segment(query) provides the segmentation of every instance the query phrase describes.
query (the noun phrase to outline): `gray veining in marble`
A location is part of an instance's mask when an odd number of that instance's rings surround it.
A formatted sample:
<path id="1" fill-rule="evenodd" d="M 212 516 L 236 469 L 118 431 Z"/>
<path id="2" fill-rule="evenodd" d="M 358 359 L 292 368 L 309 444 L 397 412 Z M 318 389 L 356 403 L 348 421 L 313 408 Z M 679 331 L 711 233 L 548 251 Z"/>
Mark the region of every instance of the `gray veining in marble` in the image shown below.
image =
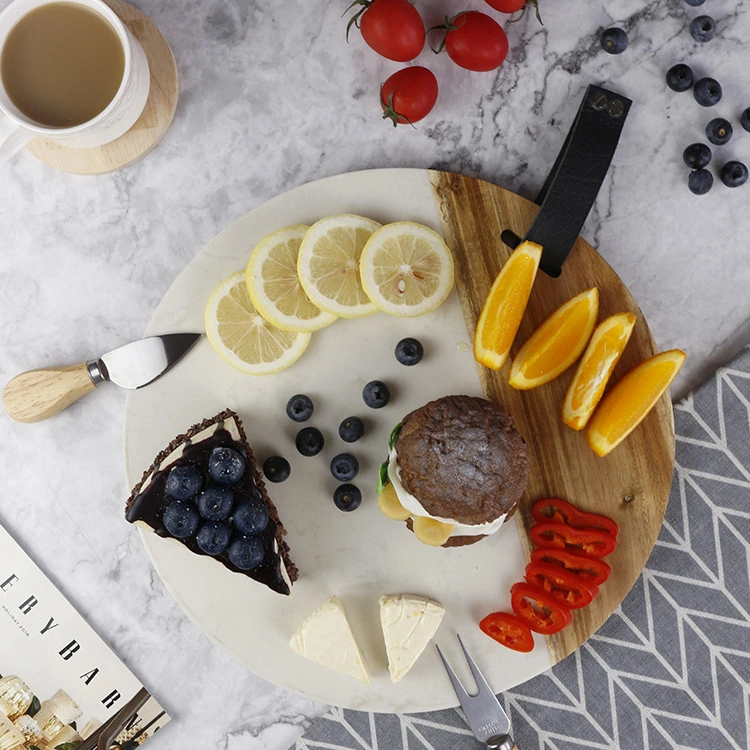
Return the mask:
<path id="1" fill-rule="evenodd" d="M 93 178 L 58 173 L 23 153 L 0 169 L 0 382 L 27 368 L 82 360 L 140 336 L 165 290 L 205 243 L 243 213 L 280 192 L 313 179 L 356 169 L 395 166 L 438 167 L 481 177 L 533 198 L 542 183 L 588 84 L 601 83 L 635 100 L 611 170 L 583 232 L 617 270 L 640 304 L 660 348 L 683 347 L 690 355 L 672 394 L 681 396 L 750 339 L 750 267 L 747 257 L 750 228 L 750 185 L 731 191 L 718 182 L 704 198 L 689 194 L 681 152 L 689 143 L 704 139 L 703 127 L 714 116 L 728 117 L 736 127 L 731 143 L 714 151 L 714 167 L 733 157 L 750 163 L 750 136 L 737 125 L 738 112 L 750 105 L 747 54 L 750 31 L 750 3 L 711 0 L 697 10 L 678 0 L 540 1 L 545 24 L 542 28 L 532 16 L 507 26 L 512 52 L 498 73 L 471 74 L 427 50 L 418 59 L 437 73 L 442 91 L 435 111 L 416 128 L 394 128 L 380 119 L 377 85 L 400 66 L 377 57 L 354 32 L 347 46 L 341 14 L 349 2 L 280 3 L 273 0 L 140 0 L 139 5 L 163 31 L 177 55 L 182 94 L 174 123 L 161 145 L 143 161 L 117 174 Z M 107 386 L 52 421 L 20 426 L 0 414 L 0 518 L 176 718 L 150 748 L 197 747 L 220 750 L 281 750 L 293 742 L 307 719 L 325 708 L 276 688 L 246 672 L 207 640 L 177 607 L 155 574 L 134 531 L 121 519 L 125 496 L 121 449 L 124 393 Z M 721 81 L 725 99 L 710 111 L 697 106 L 690 93 L 674 94 L 664 84 L 665 69 L 680 60 Z M 600 30 L 616 23 L 628 31 L 631 45 L 623 55 L 611 57 L 598 47 Z M 720 33 L 703 46 L 688 35 L 689 19 L 704 12 L 715 15 Z M 428 27 L 466 6 L 463 2 L 417 0 Z"/>

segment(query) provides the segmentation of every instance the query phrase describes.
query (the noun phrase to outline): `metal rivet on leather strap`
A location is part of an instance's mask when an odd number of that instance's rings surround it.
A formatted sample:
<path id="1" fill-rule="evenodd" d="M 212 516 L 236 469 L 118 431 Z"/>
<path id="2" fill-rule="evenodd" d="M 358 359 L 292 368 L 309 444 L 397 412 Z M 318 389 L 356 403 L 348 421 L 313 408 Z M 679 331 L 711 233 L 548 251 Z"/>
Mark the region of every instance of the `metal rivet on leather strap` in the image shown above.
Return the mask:
<path id="1" fill-rule="evenodd" d="M 591 101 L 592 107 L 597 110 L 602 110 L 606 108 L 609 103 L 607 97 L 603 93 L 599 92 L 594 95 Z"/>
<path id="2" fill-rule="evenodd" d="M 624 106 L 621 100 L 616 99 L 609 103 L 608 111 L 611 116 L 616 118 L 621 116 L 624 111 Z"/>

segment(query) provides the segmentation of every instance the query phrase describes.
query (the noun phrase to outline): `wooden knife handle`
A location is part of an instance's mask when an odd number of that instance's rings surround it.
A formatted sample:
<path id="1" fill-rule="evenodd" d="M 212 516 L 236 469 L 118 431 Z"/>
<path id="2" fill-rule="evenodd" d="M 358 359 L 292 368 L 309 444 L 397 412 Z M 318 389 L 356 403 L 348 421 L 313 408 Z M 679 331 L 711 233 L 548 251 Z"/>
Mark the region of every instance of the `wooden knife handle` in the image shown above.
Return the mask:
<path id="1" fill-rule="evenodd" d="M 19 422 L 30 423 L 41 421 L 55 415 L 96 387 L 88 372 L 87 362 L 74 365 L 33 370 L 22 373 L 13 378 L 4 388 L 2 396 L 3 406 L 10 417 Z"/>

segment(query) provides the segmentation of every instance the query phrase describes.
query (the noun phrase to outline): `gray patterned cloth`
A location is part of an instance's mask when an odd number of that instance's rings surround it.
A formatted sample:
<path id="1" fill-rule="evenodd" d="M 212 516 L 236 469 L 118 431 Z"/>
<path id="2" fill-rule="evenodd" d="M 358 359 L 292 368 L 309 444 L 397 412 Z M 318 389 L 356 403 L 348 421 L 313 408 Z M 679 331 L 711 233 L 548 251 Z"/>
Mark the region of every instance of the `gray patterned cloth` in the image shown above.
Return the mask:
<path id="1" fill-rule="evenodd" d="M 512 725 L 512 733 L 520 750 L 569 750 L 581 748 L 748 750 L 750 741 L 750 346 L 675 407 L 676 465 L 665 519 L 655 547 L 639 580 L 616 612 L 582 648 L 546 672 L 500 696 Z M 412 715 L 371 714 L 335 708 L 311 724 L 295 749 L 364 750 L 475 750 L 481 746 L 467 729 L 459 709 Z"/>

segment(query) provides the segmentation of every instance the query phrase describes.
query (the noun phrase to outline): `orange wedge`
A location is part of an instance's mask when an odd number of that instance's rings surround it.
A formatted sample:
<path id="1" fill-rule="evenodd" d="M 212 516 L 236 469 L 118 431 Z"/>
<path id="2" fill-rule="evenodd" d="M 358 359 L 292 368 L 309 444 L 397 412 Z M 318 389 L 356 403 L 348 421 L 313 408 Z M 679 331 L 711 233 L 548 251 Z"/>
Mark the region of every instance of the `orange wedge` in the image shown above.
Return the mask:
<path id="1" fill-rule="evenodd" d="M 609 317 L 596 327 L 568 389 L 563 406 L 562 415 L 564 423 L 575 430 L 580 430 L 584 428 L 601 398 L 608 381 L 630 337 L 636 318 L 632 313 L 626 312 Z"/>
<path id="2" fill-rule="evenodd" d="M 514 250 L 495 279 L 479 316 L 474 338 L 474 356 L 479 363 L 491 369 L 497 370 L 501 369 L 506 360 L 525 310 L 538 268 L 542 252 L 542 247 L 534 243 L 524 241 Z"/>
<path id="3" fill-rule="evenodd" d="M 587 439 L 591 448 L 598 456 L 606 456 L 626 437 L 630 434 L 649 412 L 669 386 L 679 371 L 686 357 L 685 351 L 674 349 L 656 355 L 643 362 L 624 376 L 605 397 L 590 421 L 587 430 Z"/>
<path id="4" fill-rule="evenodd" d="M 594 287 L 575 296 L 552 313 L 534 332 L 524 344 L 513 361 L 508 382 L 516 389 L 525 390 L 537 387 L 553 380 L 575 363 L 586 347 L 596 323 L 599 299 L 598 290 Z"/>

